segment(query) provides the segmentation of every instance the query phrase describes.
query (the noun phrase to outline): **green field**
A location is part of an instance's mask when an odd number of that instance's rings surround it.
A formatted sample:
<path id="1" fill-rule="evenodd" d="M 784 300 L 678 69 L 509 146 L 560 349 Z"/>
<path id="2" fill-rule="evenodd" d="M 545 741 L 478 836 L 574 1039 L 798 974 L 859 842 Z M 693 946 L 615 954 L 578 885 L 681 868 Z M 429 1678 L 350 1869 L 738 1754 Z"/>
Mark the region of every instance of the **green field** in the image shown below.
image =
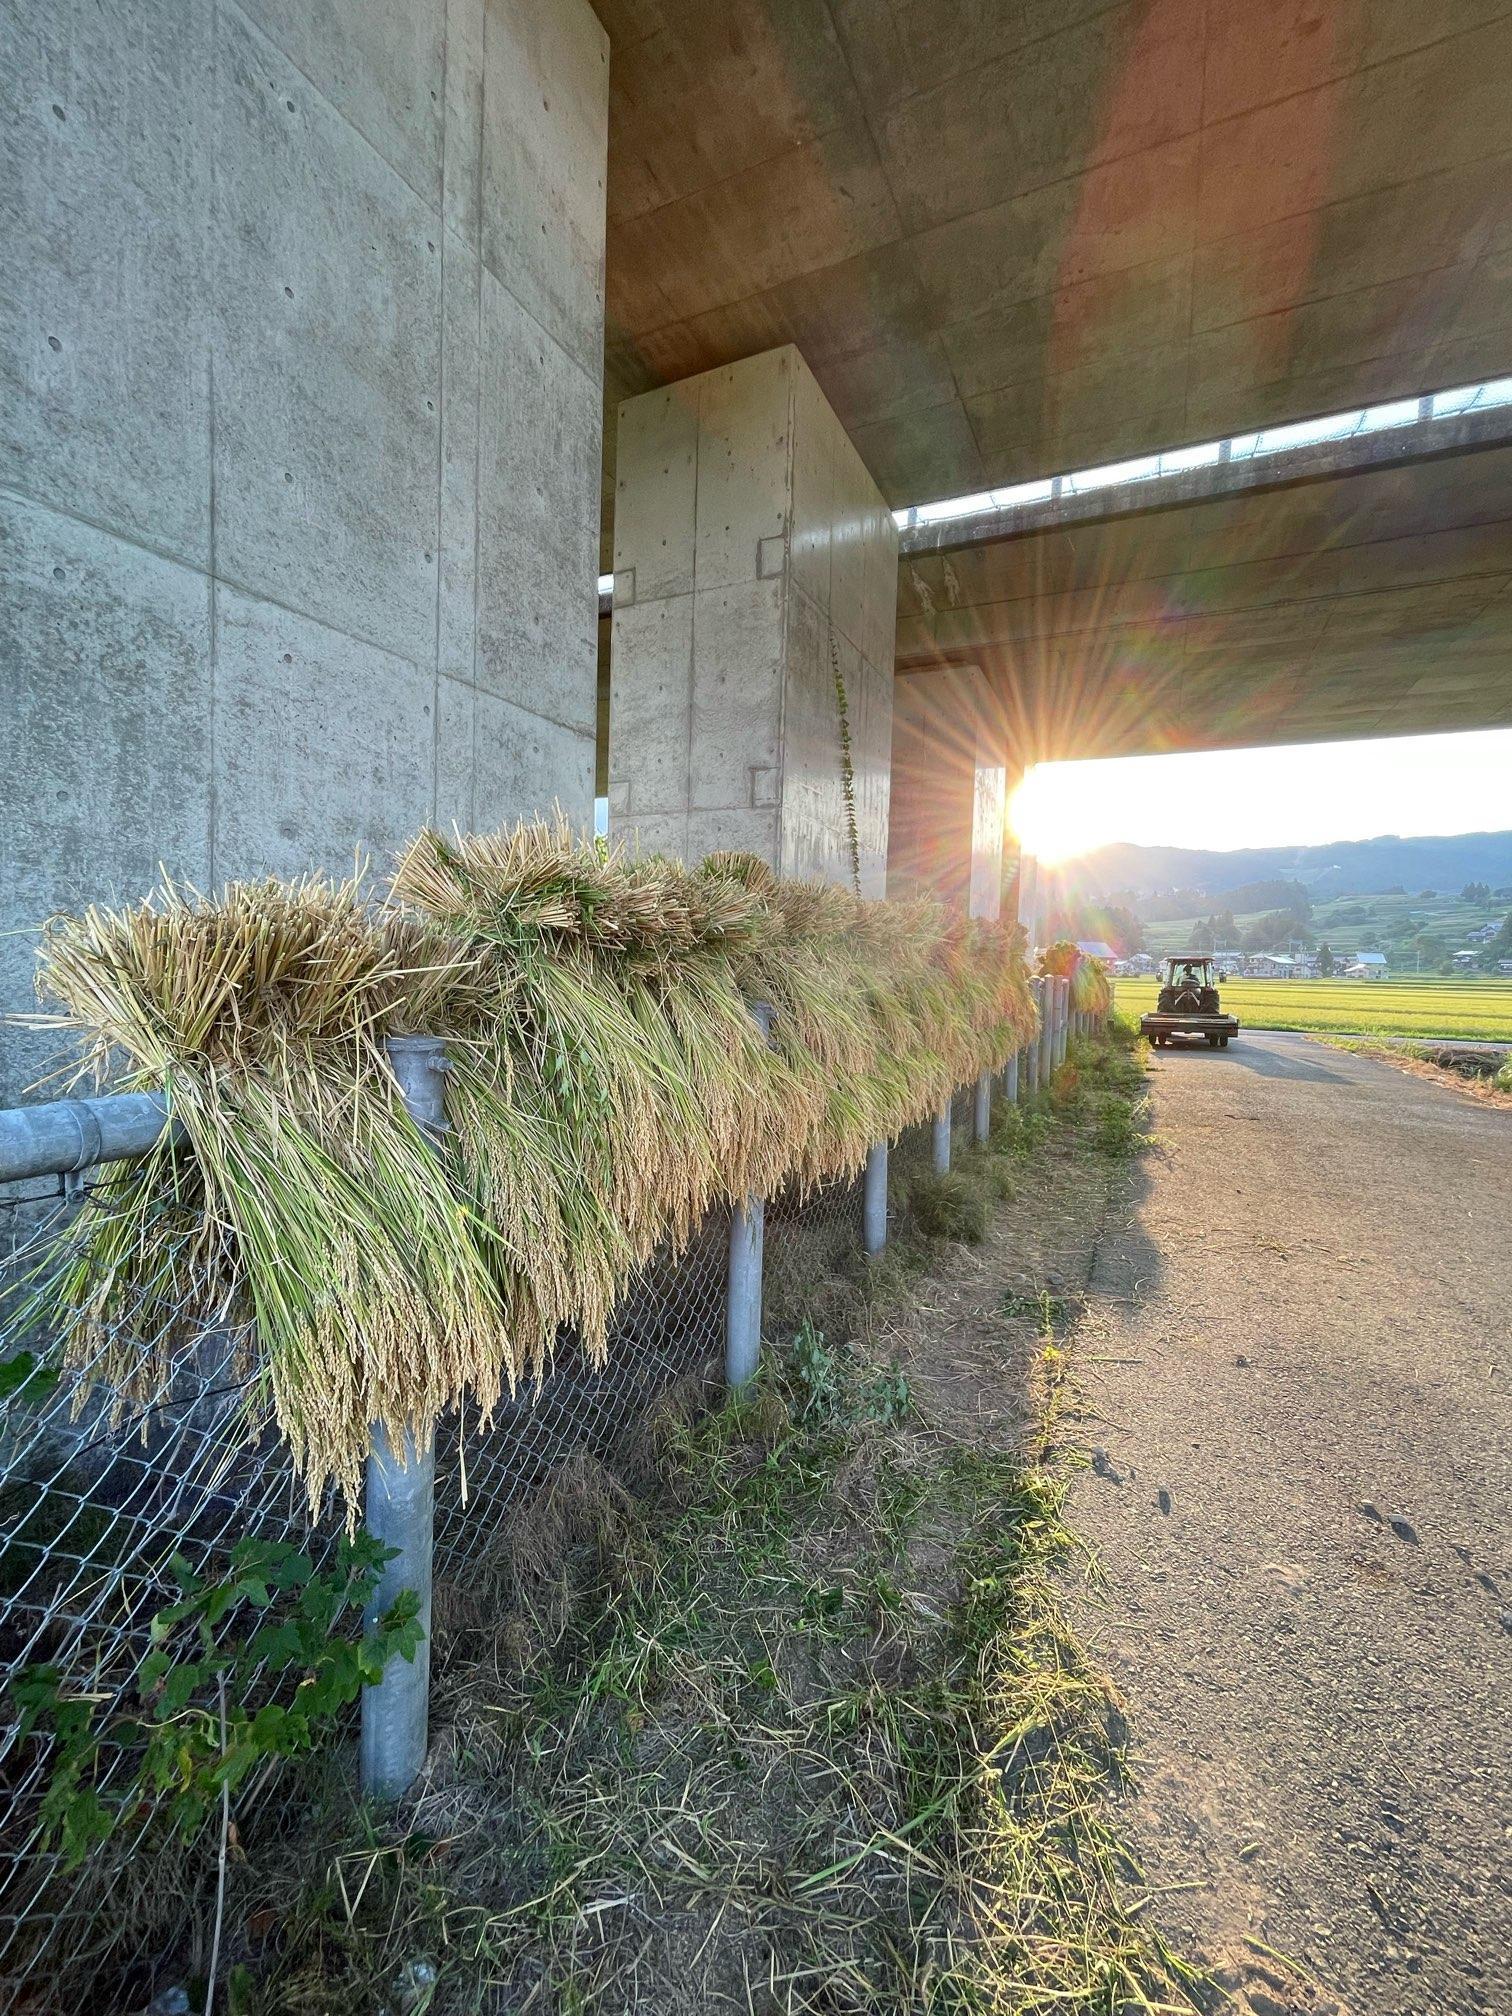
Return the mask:
<path id="1" fill-rule="evenodd" d="M 1249 1027 L 1341 1034 L 1388 1035 L 1512 1042 L 1512 980 L 1426 978 L 1397 981 L 1299 980 L 1237 980 L 1221 985 L 1221 1006 Z M 1118 979 L 1115 983 L 1115 1006 L 1126 1014 L 1139 1015 L 1155 1006 L 1158 987 L 1155 979 Z"/>

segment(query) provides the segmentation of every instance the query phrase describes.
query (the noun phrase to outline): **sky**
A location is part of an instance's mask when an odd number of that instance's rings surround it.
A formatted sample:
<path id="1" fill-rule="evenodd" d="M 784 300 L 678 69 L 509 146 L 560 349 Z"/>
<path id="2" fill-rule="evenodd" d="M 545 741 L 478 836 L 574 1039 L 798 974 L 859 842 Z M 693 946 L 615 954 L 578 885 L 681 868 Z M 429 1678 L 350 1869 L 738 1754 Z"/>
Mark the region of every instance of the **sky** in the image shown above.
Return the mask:
<path id="1" fill-rule="evenodd" d="M 1418 836 L 1512 829 L 1512 728 L 1490 731 L 1046 764 L 1031 769 L 1011 801 L 1010 816 L 1022 845 L 1047 863 L 1066 860 L 1113 842 L 1220 849 L 1329 843 L 1387 835 Z"/>

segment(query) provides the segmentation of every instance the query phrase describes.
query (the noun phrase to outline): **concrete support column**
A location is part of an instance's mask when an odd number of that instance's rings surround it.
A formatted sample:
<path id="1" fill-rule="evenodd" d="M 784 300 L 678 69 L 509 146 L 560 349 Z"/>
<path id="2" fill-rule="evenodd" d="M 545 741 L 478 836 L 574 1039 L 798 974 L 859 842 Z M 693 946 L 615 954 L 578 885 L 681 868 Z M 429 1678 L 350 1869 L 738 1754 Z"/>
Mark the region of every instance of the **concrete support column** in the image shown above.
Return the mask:
<path id="1" fill-rule="evenodd" d="M 889 1144 L 881 1141 L 869 1150 L 865 1166 L 863 1186 L 863 1248 L 868 1257 L 875 1258 L 885 1250 L 887 1239 L 887 1196 Z"/>
<path id="2" fill-rule="evenodd" d="M 0 900 L 0 1016 L 30 1004 L 36 923 L 54 910 L 146 892 L 160 869 L 210 892 L 228 878 L 350 871 L 354 854 L 384 860 L 425 822 L 480 831 L 559 806 L 577 827 L 591 825 L 594 792 L 609 41 L 588 0 L 288 0 L 224 7 L 173 0 L 124 7 L 48 0 L 6 12 L 6 388 L 0 578 L 7 823 Z M 50 1038 L 8 1030 L 0 1052 L 0 1106 L 19 1098 L 52 1054 Z"/>
<path id="3" fill-rule="evenodd" d="M 789 345 L 631 399 L 619 409 L 608 792 L 611 835 L 693 862 L 724 848 L 751 851 L 783 873 L 851 885 L 855 866 L 863 895 L 880 899 L 886 886 L 898 536 L 887 504 L 796 348 Z"/>
<path id="4" fill-rule="evenodd" d="M 985 675 L 976 667 L 951 667 L 899 676 L 894 687 L 888 891 L 893 898 L 932 893 L 965 915 L 991 920 L 1000 917 L 1006 804 L 1006 772 L 998 713 Z"/>
<path id="5" fill-rule="evenodd" d="M 1037 945 L 1039 889 L 1038 864 L 1034 856 L 1020 849 L 1019 870 L 1017 887 L 1018 921 L 1025 931 L 1026 947 L 1031 957 Z"/>

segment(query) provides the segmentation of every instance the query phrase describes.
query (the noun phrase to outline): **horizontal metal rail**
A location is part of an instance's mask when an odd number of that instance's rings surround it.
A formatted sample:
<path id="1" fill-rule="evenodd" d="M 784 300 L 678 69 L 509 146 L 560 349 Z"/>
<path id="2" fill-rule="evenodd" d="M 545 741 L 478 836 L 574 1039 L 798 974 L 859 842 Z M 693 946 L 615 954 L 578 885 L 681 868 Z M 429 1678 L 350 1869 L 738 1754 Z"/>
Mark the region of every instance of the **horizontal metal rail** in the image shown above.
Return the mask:
<path id="1" fill-rule="evenodd" d="M 160 1093 L 138 1093 L 53 1101 L 30 1107 L 0 1110 L 0 1183 L 76 1173 L 97 1164 L 141 1156 L 154 1146 L 170 1123 L 167 1095 Z"/>

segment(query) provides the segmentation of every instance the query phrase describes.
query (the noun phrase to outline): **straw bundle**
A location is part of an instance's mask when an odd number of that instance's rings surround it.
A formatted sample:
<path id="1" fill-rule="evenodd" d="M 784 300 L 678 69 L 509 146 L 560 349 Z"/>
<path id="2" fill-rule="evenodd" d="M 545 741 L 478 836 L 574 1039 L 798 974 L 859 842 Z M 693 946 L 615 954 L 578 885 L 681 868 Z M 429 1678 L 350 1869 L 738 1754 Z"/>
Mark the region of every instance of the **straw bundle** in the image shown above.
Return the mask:
<path id="1" fill-rule="evenodd" d="M 1112 1005 L 1112 986 L 1104 963 L 1085 954 L 1073 941 L 1062 939 L 1040 952 L 1038 964 L 1040 973 L 1070 979 L 1070 1006 L 1075 1012 L 1106 1013 Z"/>
<path id="2" fill-rule="evenodd" d="M 484 837 L 421 833 L 405 850 L 381 905 L 355 882 L 237 883 L 215 901 L 167 885 L 141 906 L 56 921 L 44 940 L 40 985 L 86 1042 L 79 1075 L 168 1090 L 188 1148 L 165 1143 L 95 1196 L 45 1291 L 73 1363 L 93 1360 L 120 1391 L 141 1390 L 191 1322 L 215 1315 L 250 1324 L 262 1386 L 316 1500 L 333 1480 L 354 1509 L 371 1422 L 398 1433 L 471 1396 L 485 1413 L 521 1378 L 542 1376 L 564 1327 L 602 1357 L 615 1304 L 632 1274 L 664 1241 L 678 1247 L 717 1202 L 854 1171 L 873 1142 L 924 1116 L 953 1086 L 1002 1061 L 1033 1028 L 1017 932 L 963 921 L 932 904 L 867 905 L 842 889 L 783 881 L 751 856 L 713 856 L 697 870 L 582 844 L 562 825 L 534 823 Z M 447 1037 L 449 1142 L 439 1157 L 409 1121 L 382 1052 L 385 1036 L 403 1031 Z M 778 1011 L 770 1045 L 749 1013 L 759 999 Z"/>

